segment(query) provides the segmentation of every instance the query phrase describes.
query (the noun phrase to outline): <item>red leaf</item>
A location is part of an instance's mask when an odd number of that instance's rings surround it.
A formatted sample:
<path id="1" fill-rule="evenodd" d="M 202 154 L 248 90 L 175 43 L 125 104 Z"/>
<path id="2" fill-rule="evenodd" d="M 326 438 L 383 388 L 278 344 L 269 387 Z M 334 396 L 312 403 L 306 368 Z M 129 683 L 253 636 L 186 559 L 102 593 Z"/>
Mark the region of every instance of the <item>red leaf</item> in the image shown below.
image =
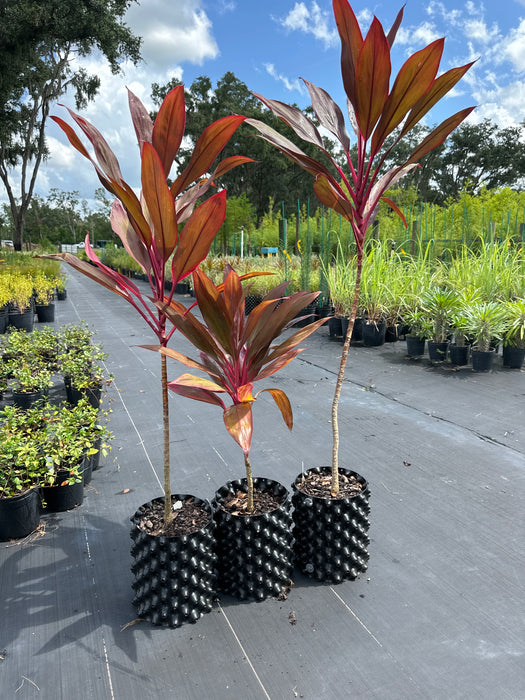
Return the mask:
<path id="1" fill-rule="evenodd" d="M 207 172 L 217 156 L 224 148 L 235 131 L 246 118 L 236 114 L 216 120 L 204 130 L 198 139 L 188 165 L 175 181 L 170 189 L 175 198 L 192 183 L 200 178 Z"/>
<path id="2" fill-rule="evenodd" d="M 382 197 L 381 199 L 391 207 L 394 211 L 401 219 L 402 220 L 405 227 L 405 228 L 409 228 L 405 217 L 403 213 L 400 209 L 391 199 L 386 197 Z"/>
<path id="3" fill-rule="evenodd" d="M 416 163 L 428 153 L 443 143 L 448 136 L 476 107 L 471 107 L 463 110 L 450 117 L 433 130 L 413 152 L 405 164 Z"/>
<path id="4" fill-rule="evenodd" d="M 291 405 L 287 395 L 282 390 L 276 389 L 264 389 L 258 393 L 269 392 L 279 409 L 286 424 L 291 431 L 293 427 L 293 413 Z"/>
<path id="5" fill-rule="evenodd" d="M 85 119 L 81 117 L 68 108 L 69 113 L 73 119 L 86 135 L 92 144 L 99 164 L 102 170 L 110 180 L 117 182 L 122 181 L 122 176 L 117 158 L 100 132 Z"/>
<path id="6" fill-rule="evenodd" d="M 354 214 L 354 209 L 351 203 L 337 188 L 332 178 L 328 179 L 326 176 L 321 174 L 316 177 L 313 185 L 315 193 L 322 204 L 333 209 L 337 213 L 341 215 L 350 222 L 353 218 Z"/>
<path id="7" fill-rule="evenodd" d="M 345 126 L 344 118 L 341 110 L 328 93 L 323 89 L 318 87 L 306 80 L 302 79 L 308 88 L 314 112 L 321 126 L 330 131 L 338 140 L 341 144 L 346 154 L 350 148 L 350 140 L 347 132 Z"/>
<path id="8" fill-rule="evenodd" d="M 166 181 L 166 176 L 159 157 L 152 144 L 144 143 L 142 151 L 142 168 L 141 172 L 142 182 L 142 193 L 147 206 L 153 225 L 153 231 L 156 250 L 164 263 L 168 260 L 177 244 L 178 230 L 176 220 L 174 200 Z"/>
<path id="9" fill-rule="evenodd" d="M 430 88 L 436 76 L 444 46 L 444 39 L 438 39 L 408 58 L 401 68 L 397 76 L 372 139 L 371 148 L 372 155 L 377 154 L 387 137 L 401 122 L 407 113 Z"/>
<path id="10" fill-rule="evenodd" d="M 324 145 L 321 137 L 315 125 L 296 107 L 288 105 L 280 101 L 266 98 L 254 92 L 254 96 L 264 103 L 274 114 L 291 127 L 300 138 L 304 140 L 312 143 L 324 150 Z"/>
<path id="11" fill-rule="evenodd" d="M 173 284 L 185 277 L 195 269 L 205 259 L 209 252 L 211 244 L 223 222 L 226 215 L 226 191 L 224 190 L 204 201 L 193 213 L 185 225 L 180 234 L 177 247 L 172 262 L 172 276 Z"/>
<path id="12" fill-rule="evenodd" d="M 178 395 L 195 400 L 219 406 L 224 409 L 224 404 L 219 397 L 217 397 L 214 393 L 198 387 L 182 386 L 177 385 L 177 380 L 168 383 L 168 388 Z"/>
<path id="13" fill-rule="evenodd" d="M 152 137 L 153 126 L 150 115 L 138 97 L 128 89 L 128 102 L 131 116 L 138 142 L 141 151 L 143 142 L 151 143 Z"/>
<path id="14" fill-rule="evenodd" d="M 247 403 L 235 404 L 224 411 L 223 418 L 226 428 L 230 434 L 240 446 L 247 457 L 250 451 L 253 429 L 253 420 L 251 403 Z"/>
<path id="15" fill-rule="evenodd" d="M 380 116 L 388 96 L 389 84 L 391 70 L 390 55 L 390 49 L 381 24 L 374 16 L 372 24 L 362 46 L 359 56 L 355 74 L 355 112 L 362 136 L 367 141 Z"/>
<path id="16" fill-rule="evenodd" d="M 119 200 L 114 200 L 110 216 L 110 220 L 113 231 L 118 235 L 129 255 L 141 266 L 146 274 L 151 270 L 151 262 L 146 248 L 142 239 L 136 233 L 131 225 L 127 214 L 122 204 Z"/>
<path id="17" fill-rule="evenodd" d="M 400 25 L 402 21 L 405 5 L 403 5 L 396 18 L 387 36 L 387 39 L 390 47 L 392 47 Z"/>
<path id="18" fill-rule="evenodd" d="M 348 0 L 333 0 L 333 9 L 336 22 L 341 41 L 341 69 L 344 88 L 347 96 L 351 104 L 355 106 L 356 102 L 355 93 L 355 73 L 359 55 L 363 42 L 361 31 L 357 20 Z"/>
<path id="19" fill-rule="evenodd" d="M 180 85 L 170 91 L 163 101 L 159 110 L 153 126 L 152 142 L 161 160 L 165 174 L 169 175 L 174 159 L 179 149 L 185 130 L 186 117 L 184 91 L 184 86 Z"/>

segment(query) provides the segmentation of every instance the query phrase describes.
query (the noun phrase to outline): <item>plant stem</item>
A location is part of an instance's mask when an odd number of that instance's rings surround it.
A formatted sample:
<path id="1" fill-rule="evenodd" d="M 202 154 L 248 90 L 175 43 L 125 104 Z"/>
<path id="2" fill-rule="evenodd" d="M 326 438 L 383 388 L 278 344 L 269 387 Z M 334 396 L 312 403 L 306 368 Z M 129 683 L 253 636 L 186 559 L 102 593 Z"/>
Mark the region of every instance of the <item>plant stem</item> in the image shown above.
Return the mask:
<path id="1" fill-rule="evenodd" d="M 165 355 L 161 355 L 161 374 L 162 396 L 163 418 L 164 457 L 164 523 L 165 527 L 169 526 L 173 519 L 173 514 L 171 504 L 170 465 L 170 461 L 169 446 L 170 442 L 169 423 L 168 389 L 167 384 L 167 364 Z"/>
<path id="2" fill-rule="evenodd" d="M 332 432 L 333 436 L 332 467 L 331 494 L 334 498 L 339 492 L 338 454 L 339 446 L 338 408 L 345 370 L 350 344 L 351 337 L 357 313 L 360 291 L 360 287 L 362 264 L 362 255 L 358 255 L 354 295 L 349 320 L 347 332 L 345 338 L 335 390 L 332 406 Z"/>
<path id="3" fill-rule="evenodd" d="M 247 496 L 248 496 L 247 503 L 247 512 L 252 513 L 254 509 L 254 493 L 252 471 L 251 464 L 247 454 L 245 454 L 245 463 L 247 482 L 248 489 Z"/>

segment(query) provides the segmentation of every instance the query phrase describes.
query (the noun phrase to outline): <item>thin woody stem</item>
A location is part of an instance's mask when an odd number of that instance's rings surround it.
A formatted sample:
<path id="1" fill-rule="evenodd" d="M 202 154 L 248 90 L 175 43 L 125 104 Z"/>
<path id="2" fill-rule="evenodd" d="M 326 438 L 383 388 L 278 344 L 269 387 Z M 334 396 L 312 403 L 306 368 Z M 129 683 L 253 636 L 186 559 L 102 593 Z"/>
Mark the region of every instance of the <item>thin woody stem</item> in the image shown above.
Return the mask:
<path id="1" fill-rule="evenodd" d="M 252 472 L 251 464 L 248 455 L 245 454 L 245 463 L 247 482 L 248 489 L 247 496 L 247 512 L 252 513 L 254 509 L 254 492 Z"/>
<path id="2" fill-rule="evenodd" d="M 339 492 L 339 480 L 338 463 L 339 441 L 338 412 L 338 408 L 350 344 L 351 337 L 357 313 L 359 299 L 362 262 L 362 255 L 358 254 L 356 278 L 353 301 L 350 314 L 347 332 L 345 338 L 332 406 L 332 432 L 333 436 L 332 465 L 331 495 L 335 497 Z"/>
<path id="3" fill-rule="evenodd" d="M 170 465 L 170 450 L 169 446 L 170 442 L 169 425 L 168 386 L 167 388 L 167 364 L 165 355 L 161 355 L 161 374 L 162 396 L 163 418 L 164 454 L 164 524 L 166 528 L 173 521 L 173 513 L 171 505 Z"/>

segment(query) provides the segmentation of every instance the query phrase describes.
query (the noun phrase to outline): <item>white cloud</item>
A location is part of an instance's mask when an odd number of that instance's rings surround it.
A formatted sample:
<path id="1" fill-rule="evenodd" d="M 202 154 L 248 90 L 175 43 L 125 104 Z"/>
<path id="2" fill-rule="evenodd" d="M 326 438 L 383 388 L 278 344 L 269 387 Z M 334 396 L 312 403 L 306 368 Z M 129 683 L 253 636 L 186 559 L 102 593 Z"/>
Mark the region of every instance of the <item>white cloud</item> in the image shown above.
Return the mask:
<path id="1" fill-rule="evenodd" d="M 285 29 L 292 31 L 301 31 L 308 34 L 312 34 L 315 38 L 323 42 L 326 47 L 335 46 L 339 44 L 338 34 L 336 29 L 331 28 L 331 13 L 321 9 L 315 0 L 311 2 L 309 8 L 305 2 L 296 2 L 293 8 L 284 19 L 278 20 Z"/>
<path id="2" fill-rule="evenodd" d="M 212 27 L 210 19 L 200 7 L 202 0 L 185 0 L 173 3 L 167 3 L 163 0 L 148 0 L 147 3 L 131 5 L 126 15 L 126 21 L 133 30 L 143 38 L 142 54 L 147 65 L 155 70 L 164 70 L 183 61 L 189 61 L 200 65 L 206 58 L 215 58 L 219 52 L 217 44 L 211 32 Z"/>
<path id="3" fill-rule="evenodd" d="M 491 119 L 501 128 L 517 124 L 525 120 L 525 83 L 518 80 L 501 87 L 496 82 L 492 88 L 492 82 L 488 86 L 483 85 L 473 92 L 474 99 L 479 105 L 472 115 L 473 121 L 480 121 L 485 118 Z"/>
<path id="4" fill-rule="evenodd" d="M 264 66 L 268 74 L 276 80 L 280 82 L 284 85 L 287 90 L 292 91 L 298 91 L 304 95 L 306 91 L 303 84 L 298 79 L 290 80 L 285 76 L 281 74 L 275 69 L 275 65 L 271 63 L 265 63 Z"/>
<path id="5" fill-rule="evenodd" d="M 511 31 L 510 35 L 505 42 L 505 54 L 513 64 L 516 70 L 520 72 L 525 71 L 525 20 L 521 20 L 519 26 Z"/>
<path id="6" fill-rule="evenodd" d="M 411 47 L 425 46 L 442 36 L 431 22 L 424 22 L 418 26 L 409 28 L 400 27 L 396 36 L 396 44 L 406 45 Z"/>

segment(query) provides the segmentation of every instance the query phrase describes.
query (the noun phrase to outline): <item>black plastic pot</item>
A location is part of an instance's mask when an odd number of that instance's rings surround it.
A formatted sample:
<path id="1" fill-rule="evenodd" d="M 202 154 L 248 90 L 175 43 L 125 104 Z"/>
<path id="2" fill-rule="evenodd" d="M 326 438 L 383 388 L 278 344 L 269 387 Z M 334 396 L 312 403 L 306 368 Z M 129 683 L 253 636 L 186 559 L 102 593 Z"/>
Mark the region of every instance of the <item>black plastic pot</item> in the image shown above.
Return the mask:
<path id="1" fill-rule="evenodd" d="M 38 322 L 42 322 L 46 323 L 54 322 L 55 318 L 55 305 L 52 303 L 46 305 L 42 305 L 36 304 L 35 308 L 37 316 Z"/>
<path id="2" fill-rule="evenodd" d="M 386 325 L 386 321 L 381 321 L 377 323 L 372 322 L 363 324 L 363 345 L 369 347 L 381 346 L 385 343 Z"/>
<path id="3" fill-rule="evenodd" d="M 63 290 L 61 291 L 57 291 L 57 300 L 61 301 L 66 300 L 67 296 L 67 290 Z"/>
<path id="4" fill-rule="evenodd" d="M 218 557 L 218 575 L 217 586 L 220 591 L 244 600 L 248 599 L 261 600 L 271 596 L 277 596 L 290 583 L 292 571 L 292 536 L 291 498 L 287 489 L 279 482 L 263 478 L 254 478 L 254 486 L 256 490 L 270 492 L 281 500 L 281 505 L 273 511 L 259 515 L 234 515 L 221 508 L 221 502 L 230 494 L 247 491 L 246 479 L 231 481 L 216 492 L 214 500 L 216 529 L 216 550 Z"/>
<path id="5" fill-rule="evenodd" d="M 9 309 L 8 320 L 9 325 L 20 330 L 32 331 L 34 327 L 34 309 L 31 302 L 30 307 L 22 313 L 17 309 Z"/>
<path id="6" fill-rule="evenodd" d="M 385 335 L 385 342 L 397 342 L 399 339 L 399 335 L 398 331 L 399 327 L 398 325 L 387 325 Z"/>
<path id="7" fill-rule="evenodd" d="M 0 307 L 0 334 L 1 334 L 5 333 L 7 328 L 9 319 L 8 308 L 7 306 L 2 306 L 4 307 Z"/>
<path id="8" fill-rule="evenodd" d="M 338 316 L 333 316 L 328 319 L 328 323 L 329 335 L 331 337 L 340 337 L 342 334 L 342 318 Z"/>
<path id="9" fill-rule="evenodd" d="M 450 344 L 449 349 L 449 357 L 451 364 L 458 366 L 463 366 L 468 364 L 469 354 L 469 346 L 467 345 L 459 346 L 455 344 Z"/>
<path id="10" fill-rule="evenodd" d="M 133 542 L 131 549 L 133 563 L 131 568 L 134 578 L 132 585 L 135 595 L 133 601 L 139 616 L 156 625 L 168 627 L 178 627 L 187 622 L 194 623 L 204 614 L 211 611 L 216 575 L 216 557 L 213 550 L 213 539 L 214 525 L 211 506 L 208 502 L 186 495 L 172 495 L 173 502 L 193 498 L 195 504 L 203 507 L 209 515 L 209 522 L 202 528 L 191 534 L 169 537 L 152 535 L 139 528 L 138 524 L 153 502 L 164 502 L 162 497 L 141 506 L 131 518 L 132 526 L 130 535 Z"/>
<path id="11" fill-rule="evenodd" d="M 84 496 L 84 485 L 83 478 L 78 482 L 71 485 L 67 484 L 61 485 L 69 476 L 69 472 L 65 471 L 58 471 L 56 477 L 56 485 L 50 486 L 42 486 L 41 491 L 42 499 L 48 512 L 62 512 L 70 510 L 82 504 Z"/>
<path id="12" fill-rule="evenodd" d="M 417 336 L 406 335 L 407 351 L 408 357 L 420 357 L 424 354 L 425 346 L 425 339 Z"/>
<path id="13" fill-rule="evenodd" d="M 449 344 L 448 341 L 440 342 L 428 340 L 428 347 L 429 359 L 433 362 L 443 362 L 446 360 L 448 347 Z"/>
<path id="14" fill-rule="evenodd" d="M 496 355 L 495 350 L 483 351 L 473 348 L 471 352 L 472 368 L 475 371 L 488 371 L 492 369 L 495 355 Z"/>
<path id="15" fill-rule="evenodd" d="M 247 315 L 262 301 L 262 297 L 258 295 L 247 295 L 245 299 L 245 314 Z"/>
<path id="16" fill-rule="evenodd" d="M 355 477 L 363 487 L 357 496 L 350 498 L 340 499 L 312 497 L 302 492 L 298 487 L 304 475 L 299 475 L 292 485 L 293 492 L 292 499 L 293 507 L 295 564 L 302 573 L 319 581 L 337 583 L 346 580 L 352 580 L 367 569 L 369 539 L 368 535 L 369 523 L 368 515 L 370 511 L 369 502 L 370 494 L 366 480 L 357 473 L 343 469 L 339 469 L 340 474 Z M 332 471 L 330 467 L 321 467 L 308 470 L 307 474 L 312 473 L 328 474 Z"/>
<path id="17" fill-rule="evenodd" d="M 503 366 L 507 368 L 516 369 L 521 369 L 525 359 L 525 348 L 503 345 Z"/>
<path id="18" fill-rule="evenodd" d="M 3 541 L 25 537 L 33 532 L 39 526 L 40 520 L 40 496 L 38 488 L 33 488 L 20 495 L 0 499 L 0 541 Z"/>
<path id="19" fill-rule="evenodd" d="M 72 405 L 76 406 L 82 398 L 87 398 L 88 402 L 93 408 L 100 408 L 101 390 L 101 386 L 97 385 L 81 389 L 77 389 L 76 387 L 72 386 L 69 377 L 64 377 L 64 383 L 67 401 Z"/>
<path id="20" fill-rule="evenodd" d="M 27 410 L 34 406 L 37 403 L 43 400 L 47 394 L 47 390 L 43 390 L 32 392 L 20 392 L 13 390 L 12 394 L 13 400 L 14 405 L 24 410 Z"/>

